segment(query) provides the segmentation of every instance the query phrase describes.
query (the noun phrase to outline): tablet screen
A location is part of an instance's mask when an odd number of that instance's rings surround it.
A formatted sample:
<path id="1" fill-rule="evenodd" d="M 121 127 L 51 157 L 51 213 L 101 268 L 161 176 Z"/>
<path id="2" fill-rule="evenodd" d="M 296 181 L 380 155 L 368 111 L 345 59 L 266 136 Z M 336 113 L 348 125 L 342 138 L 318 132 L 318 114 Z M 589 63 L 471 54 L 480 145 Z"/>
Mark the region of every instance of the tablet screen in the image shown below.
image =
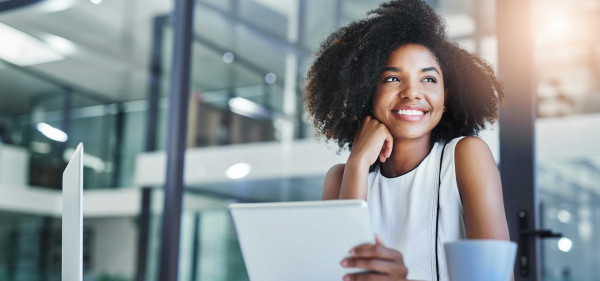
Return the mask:
<path id="1" fill-rule="evenodd" d="M 350 249 L 358 245 L 366 243 L 374 243 L 374 237 L 371 228 L 367 204 L 364 200 L 332 200 L 324 201 L 231 204 L 230 208 L 250 280 L 278 281 L 285 280 L 341 280 L 346 273 L 361 271 L 358 269 L 348 269 L 340 266 L 340 261 L 347 256 Z"/>

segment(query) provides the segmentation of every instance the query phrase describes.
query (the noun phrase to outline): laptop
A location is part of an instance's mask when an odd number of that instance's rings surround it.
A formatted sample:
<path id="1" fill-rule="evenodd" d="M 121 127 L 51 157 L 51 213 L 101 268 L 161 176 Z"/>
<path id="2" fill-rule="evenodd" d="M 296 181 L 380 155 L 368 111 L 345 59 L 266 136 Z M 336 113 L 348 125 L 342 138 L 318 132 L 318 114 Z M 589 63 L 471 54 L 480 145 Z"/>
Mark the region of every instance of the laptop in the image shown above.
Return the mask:
<path id="1" fill-rule="evenodd" d="M 332 200 L 322 201 L 230 204 L 230 209 L 250 281 L 272 281 L 341 280 L 345 274 L 362 271 L 361 269 L 350 269 L 341 267 L 340 261 L 347 256 L 351 248 L 366 243 L 374 243 L 374 235 L 371 228 L 367 204 L 364 200 Z"/>
<path id="2" fill-rule="evenodd" d="M 79 143 L 63 174 L 62 191 L 62 281 L 82 281 L 83 275 L 83 229 L 82 202 L 83 180 L 83 144 Z"/>

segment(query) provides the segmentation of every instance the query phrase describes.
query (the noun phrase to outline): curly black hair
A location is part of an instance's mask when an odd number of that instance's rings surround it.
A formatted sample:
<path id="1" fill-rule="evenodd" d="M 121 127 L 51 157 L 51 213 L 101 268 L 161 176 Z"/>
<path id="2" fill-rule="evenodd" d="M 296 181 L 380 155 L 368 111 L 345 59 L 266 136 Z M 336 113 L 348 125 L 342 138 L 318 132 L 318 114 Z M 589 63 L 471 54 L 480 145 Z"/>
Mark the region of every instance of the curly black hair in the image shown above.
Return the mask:
<path id="1" fill-rule="evenodd" d="M 337 30 L 324 41 L 316 53 L 316 59 L 308 73 L 307 79 L 305 103 L 318 134 L 336 142 L 342 150 L 347 147 L 351 150 L 355 134 L 360 128 L 363 119 L 371 113 L 377 78 L 380 74 L 391 52 L 400 46 L 411 43 L 422 45 L 430 50 L 439 62 L 448 94 L 446 104 L 446 110 L 439 123 L 433 130 L 431 136 L 432 142 L 447 141 L 460 136 L 473 136 L 486 126 L 486 121 L 492 123 L 498 116 L 498 107 L 504 96 L 503 87 L 492 69 L 485 61 L 461 48 L 456 44 L 448 41 L 443 20 L 433 9 L 421 0 L 399 0 L 382 4 L 379 8 L 370 11 L 366 19 L 352 23 Z"/>

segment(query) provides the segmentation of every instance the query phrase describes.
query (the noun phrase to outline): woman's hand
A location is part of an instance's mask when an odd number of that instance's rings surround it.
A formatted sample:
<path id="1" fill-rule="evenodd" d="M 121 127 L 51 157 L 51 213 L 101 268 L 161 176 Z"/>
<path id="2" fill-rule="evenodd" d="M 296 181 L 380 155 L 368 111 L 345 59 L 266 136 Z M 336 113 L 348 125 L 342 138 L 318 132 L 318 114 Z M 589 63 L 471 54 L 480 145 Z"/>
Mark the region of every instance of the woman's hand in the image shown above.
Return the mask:
<path id="1" fill-rule="evenodd" d="M 323 199 L 360 199 L 367 200 L 368 188 L 368 179 L 369 167 L 379 158 L 381 162 L 385 162 L 391 155 L 392 151 L 393 138 L 386 126 L 371 116 L 367 116 L 364 120 L 360 129 L 355 135 L 352 150 L 346 164 L 342 166 L 334 166 L 327 174 L 324 185 Z"/>
<path id="2" fill-rule="evenodd" d="M 402 254 L 395 250 L 385 247 L 378 235 L 375 234 L 376 244 L 365 244 L 357 246 L 350 251 L 350 257 L 342 260 L 341 266 L 351 268 L 361 268 L 369 270 L 369 272 L 351 274 L 345 275 L 343 281 L 371 281 L 406 280 L 408 270 L 404 263 Z"/>
<path id="3" fill-rule="evenodd" d="M 378 120 L 369 115 L 363 121 L 363 123 L 359 131 L 355 136 L 352 151 L 350 157 L 362 161 L 366 161 L 370 167 L 377 159 L 378 156 L 381 163 L 385 162 L 387 158 L 389 158 L 392 152 L 393 138 L 387 127 Z"/>

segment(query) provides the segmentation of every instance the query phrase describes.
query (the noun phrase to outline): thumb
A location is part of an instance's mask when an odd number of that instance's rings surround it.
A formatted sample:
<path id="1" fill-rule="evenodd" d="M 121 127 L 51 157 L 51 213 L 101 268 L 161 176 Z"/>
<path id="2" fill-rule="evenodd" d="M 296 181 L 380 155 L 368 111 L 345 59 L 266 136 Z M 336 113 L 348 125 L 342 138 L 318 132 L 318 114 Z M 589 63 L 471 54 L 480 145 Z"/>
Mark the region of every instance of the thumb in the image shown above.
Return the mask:
<path id="1" fill-rule="evenodd" d="M 376 232 L 375 235 L 376 245 L 385 246 L 380 237 Z"/>

